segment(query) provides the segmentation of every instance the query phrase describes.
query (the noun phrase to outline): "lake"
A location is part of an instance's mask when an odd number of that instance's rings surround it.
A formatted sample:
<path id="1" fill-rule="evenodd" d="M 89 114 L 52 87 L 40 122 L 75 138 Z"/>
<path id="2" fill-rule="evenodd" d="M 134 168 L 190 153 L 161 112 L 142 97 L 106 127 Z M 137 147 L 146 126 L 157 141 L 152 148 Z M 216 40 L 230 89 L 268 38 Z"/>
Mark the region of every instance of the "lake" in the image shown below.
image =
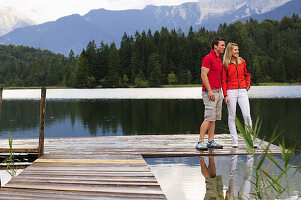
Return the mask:
<path id="1" fill-rule="evenodd" d="M 228 155 L 228 156 L 192 157 L 149 158 L 145 159 L 158 181 L 164 193 L 169 200 L 192 200 L 209 199 L 210 192 L 213 197 L 217 195 L 211 193 L 219 193 L 224 197 L 226 196 L 226 192 L 229 191 L 230 196 L 235 198 L 233 199 L 239 199 L 240 194 L 243 199 L 256 199 L 253 195 L 255 190 L 256 174 L 255 166 L 257 166 L 261 156 L 241 155 Z M 287 199 L 296 200 L 301 198 L 301 187 L 300 183 L 301 177 L 301 171 L 300 169 L 295 172 L 297 166 L 301 160 L 300 154 L 292 156 L 291 161 L 297 161 L 286 174 L 287 181 L 286 179 L 282 180 L 281 185 L 284 189 L 286 187 L 288 182 L 289 193 L 285 192 L 281 195 L 279 199 Z M 262 169 L 266 169 L 267 173 L 274 177 L 278 176 L 281 172 L 274 164 L 269 163 L 270 159 L 266 159 L 262 165 Z M 280 155 L 272 156 L 280 166 L 283 166 L 283 161 Z M 208 171 L 215 173 L 216 177 L 208 179 Z M 210 185 L 209 179 L 214 180 L 215 186 Z M 299 180 L 299 185 L 295 187 L 298 182 Z M 215 187 L 215 191 L 211 189 Z"/>
<path id="2" fill-rule="evenodd" d="M 101 136 L 124 135 L 165 134 L 183 134 L 198 133 L 200 124 L 202 123 L 204 110 L 201 98 L 201 88 L 138 88 L 116 89 L 47 89 L 47 99 L 45 137 L 88 137 Z M 270 136 L 276 126 L 278 131 L 288 144 L 293 144 L 300 143 L 301 139 L 300 132 L 301 116 L 301 86 L 254 86 L 249 90 L 251 113 L 254 123 L 259 116 L 262 123 L 261 137 Z M 14 138 L 38 138 L 39 126 L 39 109 L 40 89 L 23 89 L 21 90 L 3 90 L 3 96 L 2 115 L 0 131 L 0 138 L 7 138 L 8 133 L 12 134 Z M 222 120 L 216 124 L 216 133 L 228 133 L 227 118 L 227 110 L 224 104 Z M 239 108 L 238 110 L 238 116 L 242 119 Z"/>
<path id="3" fill-rule="evenodd" d="M 204 109 L 201 97 L 201 88 L 136 88 L 134 89 L 48 89 L 47 94 L 45 132 L 45 137 L 87 137 L 121 135 L 171 134 L 190 134 L 199 132 L 199 127 L 203 120 Z M 259 136 L 262 138 L 270 136 L 276 127 L 280 136 L 280 140 L 284 138 L 289 147 L 295 145 L 301 148 L 301 136 L 300 132 L 301 124 L 301 86 L 253 86 L 248 93 L 250 98 L 251 113 L 254 123 L 259 117 L 263 125 Z M 206 193 L 205 180 L 201 172 L 200 158 L 196 157 L 189 158 L 158 158 L 146 159 L 168 199 L 202 199 Z M 40 89 L 23 89 L 21 90 L 3 90 L 2 117 L 0 123 L 0 138 L 7 138 L 8 132 L 15 138 L 38 138 L 39 132 Z M 236 181 L 236 186 L 242 184 L 245 172 L 240 171 L 235 175 L 231 174 L 229 169 L 232 164 L 233 156 L 215 156 L 215 161 L 217 174 L 222 176 L 222 186 L 224 195 L 232 181 Z M 228 133 L 227 118 L 227 110 L 224 103 L 222 120 L 216 123 L 216 133 Z M 237 169 L 241 169 L 247 160 L 247 156 L 236 156 Z M 293 191 L 292 197 L 300 195 L 297 191 Z M 242 120 L 241 112 L 238 107 L 238 117 Z M 300 162 L 300 155 L 294 155 Z M 205 161 L 207 164 L 209 158 L 205 156 Z M 300 179 L 300 171 L 296 177 Z"/>

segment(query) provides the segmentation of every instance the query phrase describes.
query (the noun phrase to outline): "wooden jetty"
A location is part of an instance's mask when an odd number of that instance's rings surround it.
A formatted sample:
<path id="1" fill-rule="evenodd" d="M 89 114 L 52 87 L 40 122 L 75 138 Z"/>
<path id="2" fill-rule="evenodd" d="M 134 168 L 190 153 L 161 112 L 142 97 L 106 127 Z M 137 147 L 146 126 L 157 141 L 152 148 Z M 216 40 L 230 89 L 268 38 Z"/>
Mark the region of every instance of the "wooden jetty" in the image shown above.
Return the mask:
<path id="1" fill-rule="evenodd" d="M 166 199 L 156 179 L 144 159 L 146 157 L 154 157 L 187 156 L 248 154 L 248 153 L 240 135 L 239 149 L 232 148 L 230 134 L 218 134 L 214 137 L 217 141 L 225 145 L 223 149 L 217 149 L 205 151 L 199 151 L 194 148 L 199 136 L 198 134 L 190 134 L 188 135 L 156 135 L 134 136 L 114 136 L 79 138 L 46 138 L 44 144 L 44 155 L 40 157 L 36 160 L 19 175 L 13 178 L 10 182 L 0 189 L 0 199 L 115 199 Z M 39 143 L 38 139 L 13 139 L 13 148 L 19 149 L 28 149 L 36 147 Z M 268 144 L 263 141 L 254 152 L 259 154 L 262 153 L 264 147 Z M 7 139 L 0 139 L 0 147 L 4 149 L 8 149 L 8 144 Z M 270 146 L 270 153 L 280 153 L 279 147 L 274 145 Z M 257 144 L 261 143 L 258 139 Z"/>

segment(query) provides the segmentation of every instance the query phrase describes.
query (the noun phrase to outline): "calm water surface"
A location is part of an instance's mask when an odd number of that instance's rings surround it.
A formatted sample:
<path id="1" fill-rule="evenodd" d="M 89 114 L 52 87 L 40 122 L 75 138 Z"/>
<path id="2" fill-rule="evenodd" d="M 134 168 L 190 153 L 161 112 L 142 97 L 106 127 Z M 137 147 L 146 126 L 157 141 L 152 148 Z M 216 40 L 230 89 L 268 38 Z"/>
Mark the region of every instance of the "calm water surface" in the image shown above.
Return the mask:
<path id="1" fill-rule="evenodd" d="M 47 99 L 46 118 L 45 137 L 81 137 L 121 135 L 166 134 L 181 134 L 198 133 L 200 125 L 203 119 L 203 114 L 204 110 L 200 92 L 202 88 L 149 88 L 145 89 L 84 89 L 80 90 L 76 89 L 51 89 L 47 90 Z M 301 119 L 301 86 L 258 86 L 251 89 L 249 93 L 251 108 L 251 114 L 254 122 L 259 116 L 263 124 L 262 126 L 261 137 L 268 136 L 272 133 L 276 126 L 280 134 L 290 144 L 300 143 L 301 139 L 300 129 Z M 13 134 L 13 138 L 37 138 L 39 129 L 39 106 L 40 90 L 4 90 L 3 94 L 2 117 L 0 124 L 0 138 L 7 138 L 7 133 Z M 224 104 L 223 111 L 223 116 L 221 121 L 217 123 L 216 133 L 228 133 L 227 118 L 227 110 Z M 238 108 L 238 115 L 242 120 L 240 111 Z"/>
<path id="2" fill-rule="evenodd" d="M 242 156 L 235 155 L 231 156 L 224 156 L 206 157 L 202 158 L 198 157 L 183 157 L 161 158 L 147 158 L 145 159 L 156 177 L 168 200 L 192 200 L 209 199 L 215 197 L 216 193 L 220 193 L 224 198 L 228 189 L 232 197 L 234 195 L 238 199 L 239 195 L 242 195 L 242 199 L 256 199 L 250 193 L 254 192 L 255 171 L 254 166 L 257 166 L 260 156 Z M 294 166 L 288 171 L 287 176 L 289 183 L 290 193 L 283 194 L 279 199 L 301 199 L 301 184 L 296 188 L 294 188 L 297 182 L 301 180 L 301 172 L 300 168 L 294 175 L 296 169 L 296 165 L 292 165 Z M 274 165 L 272 165 L 266 170 L 270 174 L 276 175 L 280 174 L 280 170 Z M 297 166 L 301 161 L 301 155 L 293 155 L 292 161 L 296 160 Z M 283 163 L 280 155 L 273 157 L 281 167 Z M 269 160 L 265 160 L 262 169 L 265 169 L 269 164 Z M 285 179 L 281 187 L 287 186 L 286 185 Z M 208 175 L 217 176 L 214 178 L 209 178 Z M 248 166 L 250 170 L 246 170 Z"/>

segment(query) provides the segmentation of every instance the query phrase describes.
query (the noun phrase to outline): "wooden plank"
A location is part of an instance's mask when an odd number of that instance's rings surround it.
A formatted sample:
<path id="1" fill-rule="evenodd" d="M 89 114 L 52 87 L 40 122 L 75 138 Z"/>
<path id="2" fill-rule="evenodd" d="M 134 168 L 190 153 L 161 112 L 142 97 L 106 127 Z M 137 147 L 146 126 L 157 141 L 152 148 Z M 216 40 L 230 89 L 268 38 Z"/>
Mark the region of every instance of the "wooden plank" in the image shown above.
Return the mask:
<path id="1" fill-rule="evenodd" d="M 96 163 L 90 164 L 92 163 L 68 163 L 68 165 L 67 166 L 72 167 L 96 167 L 94 168 L 101 167 L 134 167 L 132 168 L 139 167 L 146 167 L 146 165 L 145 164 L 137 163 Z M 66 165 L 66 163 L 35 163 L 35 162 L 31 164 L 31 167 L 66 167 Z"/>
<path id="2" fill-rule="evenodd" d="M 84 180 L 93 181 L 98 180 L 110 182 L 111 181 L 112 182 L 116 181 L 121 182 L 157 182 L 156 178 L 153 176 L 146 176 L 132 177 L 122 176 L 124 177 L 110 176 L 105 177 L 103 176 L 79 176 L 75 175 L 71 176 L 59 175 L 46 175 L 48 174 L 42 175 L 26 175 L 22 174 L 12 179 L 34 179 L 38 180 L 41 179 L 41 180 L 45 179 L 50 180 L 48 179 L 63 180 Z"/>
<path id="3" fill-rule="evenodd" d="M 73 180 L 65 180 L 57 179 L 59 180 L 53 179 L 24 179 L 24 178 L 18 179 L 14 179 L 9 182 L 12 184 L 28 184 L 32 183 L 39 184 L 39 183 L 43 184 L 47 183 L 48 184 L 67 184 L 84 185 L 103 186 L 159 186 L 157 182 L 141 182 L 143 181 L 137 182 L 132 182 L 126 181 L 128 182 L 120 181 L 103 181 L 99 180 L 95 181 L 79 180 L 81 179 Z"/>
<path id="4" fill-rule="evenodd" d="M 23 197 L 31 197 L 34 199 L 38 198 L 43 199 L 53 198 L 54 199 L 108 199 L 166 199 L 164 195 L 150 194 L 117 194 L 89 192 L 76 192 L 64 191 L 46 190 L 42 190 L 22 189 L 8 188 L 4 188 L 0 190 L 0 197 L 10 197 L 5 199 L 11 199 L 12 194 L 17 195 Z M 6 198 L 1 198 L 4 199 Z"/>
<path id="5" fill-rule="evenodd" d="M 86 171 L 105 172 L 107 171 L 112 172 L 116 171 L 131 172 L 143 172 L 150 171 L 150 170 L 148 166 L 138 167 L 133 166 L 129 167 L 117 166 L 102 167 L 96 166 L 55 166 L 49 166 L 43 165 L 45 166 L 38 165 L 34 165 L 36 166 L 32 166 L 27 170 L 40 171 L 46 170 L 53 171 Z"/>
<path id="6" fill-rule="evenodd" d="M 69 176 L 64 177 L 60 176 L 34 176 L 29 178 L 28 176 L 21 176 L 23 177 L 16 176 L 18 177 L 14 177 L 13 181 L 25 181 L 29 179 L 38 181 L 41 180 L 57 180 L 76 181 L 95 181 L 110 182 L 135 183 L 157 183 L 155 177 L 107 177 L 91 177 Z"/>
<path id="7" fill-rule="evenodd" d="M 50 153 L 45 155 L 42 157 L 40 158 L 47 159 L 89 159 L 108 160 L 123 160 L 127 159 L 134 160 L 138 160 L 138 159 L 142 160 L 143 158 L 140 153 L 135 152 L 135 154 L 130 154 L 132 155 L 126 154 L 128 155 L 114 154 L 106 154 L 105 152 L 98 152 L 96 155 L 94 154 L 84 154 L 80 153 L 76 154 L 66 154 L 66 152 L 71 152 L 66 150 L 64 154 L 58 152 L 55 154 Z M 97 154 L 101 154 L 102 155 L 97 155 Z"/>
<path id="8" fill-rule="evenodd" d="M 90 186 L 74 184 L 70 185 L 56 184 L 40 184 L 42 183 L 34 184 L 35 183 L 29 184 L 20 184 L 10 183 L 5 186 L 5 188 L 17 188 L 30 189 L 47 190 L 68 191 L 74 191 L 95 192 L 112 193 L 133 194 L 163 194 L 160 187 L 158 186 L 147 186 L 149 187 L 141 186 L 132 186 L 134 187 L 129 186 L 123 187 L 117 186 L 113 187 L 109 186 L 108 187 Z"/>
<path id="9" fill-rule="evenodd" d="M 40 163 L 38 162 L 51 163 L 88 163 L 92 164 L 93 163 L 97 164 L 110 163 L 139 163 L 144 164 L 146 163 L 145 160 L 106 160 L 88 159 L 38 159 L 34 162 Z"/>
<path id="10" fill-rule="evenodd" d="M 14 148 L 13 147 L 12 152 L 17 153 L 38 153 L 38 149 L 36 148 Z M 3 153 L 10 152 L 10 148 L 0 148 L 0 152 Z"/>
<path id="11" fill-rule="evenodd" d="M 154 175 L 150 172 L 91 172 L 73 171 L 67 172 L 69 171 L 54 171 L 56 172 L 50 171 L 33 171 L 25 170 L 21 173 L 23 174 L 30 175 L 57 175 L 72 176 L 76 175 L 77 176 L 88 176 L 105 177 L 109 177 L 113 176 L 120 177 L 126 176 L 127 177 L 138 177 L 142 176 L 143 177 L 152 176 Z"/>

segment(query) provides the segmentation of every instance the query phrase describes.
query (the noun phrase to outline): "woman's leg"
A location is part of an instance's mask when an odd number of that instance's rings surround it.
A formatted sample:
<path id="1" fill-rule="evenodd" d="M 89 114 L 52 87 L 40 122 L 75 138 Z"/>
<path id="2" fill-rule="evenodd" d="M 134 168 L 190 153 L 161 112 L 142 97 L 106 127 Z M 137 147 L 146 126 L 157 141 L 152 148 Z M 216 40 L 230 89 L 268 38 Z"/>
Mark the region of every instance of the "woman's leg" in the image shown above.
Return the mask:
<path id="1" fill-rule="evenodd" d="M 236 112 L 236 108 L 237 100 L 238 90 L 228 90 L 227 92 L 229 100 L 229 105 L 227 106 L 228 110 L 228 125 L 232 140 L 233 144 L 233 146 L 238 146 L 238 140 L 236 127 L 235 122 Z"/>
<path id="2" fill-rule="evenodd" d="M 250 108 L 248 95 L 246 90 L 244 89 L 240 89 L 238 97 L 238 103 L 242 112 L 242 113 L 244 120 L 245 126 L 250 126 L 252 129 L 252 121 L 250 113 Z"/>

